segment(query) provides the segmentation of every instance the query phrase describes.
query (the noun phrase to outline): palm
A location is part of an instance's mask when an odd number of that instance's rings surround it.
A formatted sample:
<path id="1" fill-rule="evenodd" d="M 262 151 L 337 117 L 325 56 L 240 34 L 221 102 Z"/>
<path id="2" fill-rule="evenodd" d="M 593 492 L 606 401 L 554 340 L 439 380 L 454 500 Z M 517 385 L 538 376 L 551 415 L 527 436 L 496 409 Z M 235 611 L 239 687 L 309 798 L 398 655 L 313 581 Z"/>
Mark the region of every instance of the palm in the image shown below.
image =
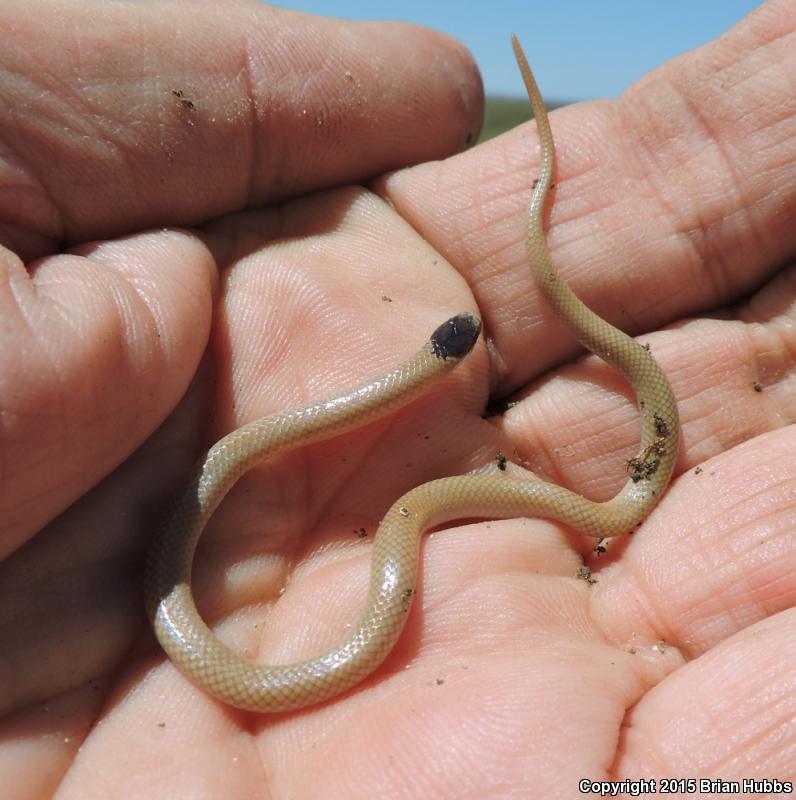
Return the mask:
<path id="1" fill-rule="evenodd" d="M 196 370 L 189 392 L 166 422 L 129 461 L 6 560 L 2 572 L 4 627 L 6 746 L 23 743 L 29 758 L 6 763 L 23 796 L 65 777 L 63 797 L 144 785 L 165 797 L 192 791 L 248 797 L 272 780 L 274 795 L 345 797 L 397 793 L 454 796 L 574 796 L 578 777 L 723 774 L 729 757 L 738 775 L 771 774 L 792 779 L 793 707 L 784 687 L 792 675 L 794 571 L 789 546 L 793 514 L 793 409 L 778 388 L 793 369 L 793 270 L 776 271 L 794 235 L 777 228 L 774 206 L 749 207 L 769 247 L 755 249 L 748 221 L 733 223 L 742 200 L 718 209 L 688 185 L 692 219 L 728 218 L 708 247 L 720 257 L 694 257 L 691 220 L 661 213 L 686 177 L 670 169 L 665 187 L 630 158 L 640 136 L 665 164 L 671 144 L 633 123 L 638 96 L 622 105 L 626 128 L 618 130 L 613 106 L 582 106 L 556 115 L 560 178 L 550 222 L 553 259 L 587 303 L 649 343 L 680 398 L 684 434 L 679 479 L 641 529 L 598 557 L 581 536 L 541 520 L 479 522 L 441 531 L 426 539 L 419 596 L 399 646 L 372 678 L 345 697 L 296 715 L 245 715 L 212 702 L 162 660 L 142 619 L 140 558 L 160 506 L 200 449 L 240 423 L 355 384 L 414 351 L 440 320 L 477 303 L 494 346 L 478 348 L 439 391 L 363 431 L 288 455 L 242 478 L 203 536 L 194 577 L 200 607 L 225 641 L 253 658 L 277 662 L 314 654 L 335 640 L 356 616 L 364 595 L 371 536 L 382 513 L 403 491 L 432 477 L 480 468 L 502 450 L 512 461 L 598 499 L 612 495 L 624 479 L 622 464 L 637 448 L 636 414 L 619 379 L 593 359 L 561 367 L 576 350 L 535 299 L 520 240 L 536 138 L 528 126 L 450 160 L 397 173 L 365 190 L 343 189 L 221 219 L 198 235 L 157 232 L 109 243 L 85 255 L 137 300 L 117 332 L 129 358 L 102 356 L 82 403 L 59 411 L 84 425 L 83 447 L 54 452 L 58 441 L 33 442 L 40 459 L 63 458 L 62 478 L 28 468 L 5 502 L 22 510 L 6 528 L 9 553 L 60 506 L 74 500 L 148 434 L 175 403 Z M 741 198 L 760 196 L 759 180 L 792 186 L 791 167 L 745 167 L 742 154 L 731 177 Z M 726 319 L 705 319 L 646 336 L 698 308 L 716 308 L 758 284 L 764 288 Z M 73 263 L 55 258 L 34 277 L 56 288 Z M 755 750 L 776 722 L 791 727 L 782 746 Z M 488 397 L 519 399 L 503 416 L 481 417 Z M 34 474 L 56 500 L 29 501 Z M 43 776 L 38 760 L 59 754 L 62 770 Z M 593 586 L 575 576 L 585 558 L 598 580 Z M 588 149 L 576 137 L 588 125 L 601 131 Z M 709 158 L 688 167 L 718 180 Z M 645 87 L 647 103 L 662 102 L 653 85 Z M 76 268 L 74 281 L 88 281 L 89 270 Z M 694 153 L 716 144 L 692 140 Z M 771 711 L 760 721 L 761 695 Z"/>

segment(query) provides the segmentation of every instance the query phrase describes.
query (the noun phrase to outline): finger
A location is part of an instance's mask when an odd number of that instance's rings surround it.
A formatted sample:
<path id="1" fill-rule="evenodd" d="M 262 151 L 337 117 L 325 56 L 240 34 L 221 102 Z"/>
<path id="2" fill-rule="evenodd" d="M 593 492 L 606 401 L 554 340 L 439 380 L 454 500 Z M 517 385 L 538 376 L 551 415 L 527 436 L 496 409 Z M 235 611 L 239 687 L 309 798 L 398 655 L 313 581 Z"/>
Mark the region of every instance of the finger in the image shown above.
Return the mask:
<path id="1" fill-rule="evenodd" d="M 203 352 L 210 324 L 214 265 L 207 250 L 195 237 L 173 231 L 162 231 L 84 247 L 72 254 L 52 257 L 33 265 L 29 272 L 6 250 L 0 263 L 0 316 L 3 387 L 3 479 L 0 483 L 0 506 L 3 510 L 0 532 L 0 553 L 5 556 L 113 469 L 161 423 L 183 394 Z"/>
<path id="2" fill-rule="evenodd" d="M 154 225 L 199 223 L 219 214 L 337 184 L 357 182 L 390 169 L 459 151 L 477 136 L 482 114 L 482 85 L 472 58 L 459 43 L 432 31 L 397 23 L 354 23 L 295 13 L 244 0 L 224 3 L 161 2 L 142 4 L 26 4 L 16 0 L 0 9 L 0 27 L 13 28 L 15 37 L 4 50 L 0 87 L 8 111 L 0 116 L 0 135 L 5 155 L 5 193 L 0 180 L 0 241 L 29 258 L 51 251 L 61 243 L 108 237 Z"/>
<path id="3" fill-rule="evenodd" d="M 557 144 L 557 176 L 548 225 L 553 261 L 579 296 L 597 312 L 630 333 L 646 332 L 700 309 L 713 308 L 740 297 L 773 274 L 796 246 L 796 228 L 787 209 L 794 205 L 796 178 L 796 136 L 788 135 L 796 118 L 796 97 L 790 89 L 796 69 L 796 48 L 792 47 L 796 18 L 791 2 L 770 2 L 724 37 L 663 67 L 629 91 L 618 103 L 581 104 L 556 111 L 551 118 Z M 571 337 L 563 336 L 532 285 L 523 244 L 524 211 L 538 166 L 538 142 L 533 125 L 521 127 L 469 153 L 393 175 L 378 187 L 413 226 L 460 270 L 472 287 L 496 349 L 496 392 L 504 395 L 576 351 Z"/>
<path id="4" fill-rule="evenodd" d="M 793 665 L 796 658 L 796 612 L 790 610 L 762 623 L 750 627 L 681 669 L 645 696 L 628 716 L 620 741 L 620 754 L 614 766 L 616 775 L 623 777 L 647 775 L 707 776 L 740 782 L 754 778 L 760 781 L 756 788 L 747 787 L 743 790 L 763 797 L 782 794 L 782 782 L 796 780 L 793 756 L 793 743 L 796 739 L 796 697 L 793 691 Z M 701 786 L 706 794 L 735 792 L 734 787 Z"/>

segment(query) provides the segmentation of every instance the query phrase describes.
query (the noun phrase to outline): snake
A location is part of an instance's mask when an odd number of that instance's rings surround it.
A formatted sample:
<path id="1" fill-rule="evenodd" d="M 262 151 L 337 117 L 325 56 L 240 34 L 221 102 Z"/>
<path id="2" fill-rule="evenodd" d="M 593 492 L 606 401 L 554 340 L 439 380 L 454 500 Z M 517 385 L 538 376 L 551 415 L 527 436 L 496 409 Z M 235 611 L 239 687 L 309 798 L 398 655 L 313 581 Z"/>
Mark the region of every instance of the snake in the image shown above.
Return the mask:
<path id="1" fill-rule="evenodd" d="M 367 424 L 411 402 L 462 361 L 477 343 L 482 322 L 472 313 L 460 313 L 440 325 L 416 354 L 379 376 L 324 400 L 252 421 L 222 437 L 200 458 L 185 486 L 168 507 L 148 554 L 144 582 L 145 606 L 157 639 L 172 663 L 200 689 L 228 705 L 248 711 L 277 712 L 296 710 L 326 701 L 356 686 L 382 663 L 402 633 L 416 593 L 420 542 L 426 529 L 458 519 L 540 517 L 555 520 L 598 540 L 631 531 L 649 514 L 666 489 L 674 469 L 679 439 L 678 411 L 672 389 L 648 349 L 603 319 L 578 299 L 553 266 L 546 242 L 543 217 L 554 174 L 554 140 L 542 97 L 519 41 L 512 35 L 512 44 L 535 119 L 540 146 L 539 174 L 532 187 L 525 228 L 525 243 L 535 284 L 551 309 L 582 345 L 621 372 L 635 392 L 640 417 L 641 439 L 639 455 L 626 463 L 627 481 L 614 498 L 599 503 L 528 473 L 520 478 L 500 472 L 442 477 L 410 489 L 387 510 L 373 539 L 368 593 L 359 618 L 340 642 L 316 657 L 289 664 L 265 665 L 246 659 L 223 644 L 200 617 L 191 590 L 192 565 L 197 542 L 211 515 L 237 480 L 251 468 L 286 451 L 338 436 Z"/>

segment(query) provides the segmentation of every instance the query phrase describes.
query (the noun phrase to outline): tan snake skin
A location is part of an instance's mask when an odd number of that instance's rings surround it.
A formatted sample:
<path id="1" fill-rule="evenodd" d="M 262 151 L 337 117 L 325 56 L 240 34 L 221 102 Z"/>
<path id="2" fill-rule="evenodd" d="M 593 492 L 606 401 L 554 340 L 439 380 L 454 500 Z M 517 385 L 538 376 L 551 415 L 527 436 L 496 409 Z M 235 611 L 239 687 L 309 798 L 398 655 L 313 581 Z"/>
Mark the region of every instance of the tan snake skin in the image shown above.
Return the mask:
<path id="1" fill-rule="evenodd" d="M 271 666 L 246 661 L 220 643 L 200 618 L 190 590 L 191 566 L 196 544 L 207 521 L 234 483 L 256 464 L 286 450 L 329 438 L 363 425 L 409 402 L 458 363 L 474 347 L 481 323 L 471 314 L 460 314 L 439 327 L 421 351 L 386 374 L 326 401 L 252 422 L 229 434 L 213 446 L 198 466 L 154 540 L 145 581 L 146 604 L 157 638 L 173 663 L 204 690 L 232 706 L 259 711 L 284 711 L 318 703 L 351 688 L 379 666 L 402 632 L 415 592 L 420 537 L 425 529 L 442 522 L 465 517 L 546 517 L 559 520 L 593 537 L 609 537 L 630 531 L 651 511 L 670 480 L 677 454 L 679 427 L 675 398 L 664 376 L 646 349 L 593 313 L 567 288 L 550 261 L 543 230 L 543 211 L 553 175 L 554 142 L 542 99 L 518 42 L 511 37 L 537 123 L 542 157 L 540 176 L 534 185 L 528 213 L 526 244 L 537 286 L 555 313 L 587 348 L 620 370 L 635 389 L 641 414 L 641 451 L 630 463 L 630 479 L 614 499 L 600 504 L 531 476 L 521 481 L 502 475 L 468 475 L 444 478 L 418 486 L 399 499 L 385 515 L 374 538 L 369 592 L 360 618 L 343 641 L 324 655 L 294 664 Z"/>

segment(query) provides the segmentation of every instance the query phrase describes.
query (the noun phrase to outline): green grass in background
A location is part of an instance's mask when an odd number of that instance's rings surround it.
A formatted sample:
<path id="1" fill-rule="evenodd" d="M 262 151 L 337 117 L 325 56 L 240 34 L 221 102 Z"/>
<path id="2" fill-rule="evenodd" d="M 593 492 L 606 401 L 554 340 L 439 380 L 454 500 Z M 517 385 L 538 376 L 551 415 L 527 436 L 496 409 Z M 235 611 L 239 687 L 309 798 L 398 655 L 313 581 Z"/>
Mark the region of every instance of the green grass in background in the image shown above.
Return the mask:
<path id="1" fill-rule="evenodd" d="M 516 99 L 495 96 L 486 98 L 484 125 L 478 142 L 482 142 L 494 137 L 526 121 L 531 119 L 531 110 L 527 99 Z M 568 103 L 566 102 L 552 102 L 545 105 L 549 112 Z"/>

